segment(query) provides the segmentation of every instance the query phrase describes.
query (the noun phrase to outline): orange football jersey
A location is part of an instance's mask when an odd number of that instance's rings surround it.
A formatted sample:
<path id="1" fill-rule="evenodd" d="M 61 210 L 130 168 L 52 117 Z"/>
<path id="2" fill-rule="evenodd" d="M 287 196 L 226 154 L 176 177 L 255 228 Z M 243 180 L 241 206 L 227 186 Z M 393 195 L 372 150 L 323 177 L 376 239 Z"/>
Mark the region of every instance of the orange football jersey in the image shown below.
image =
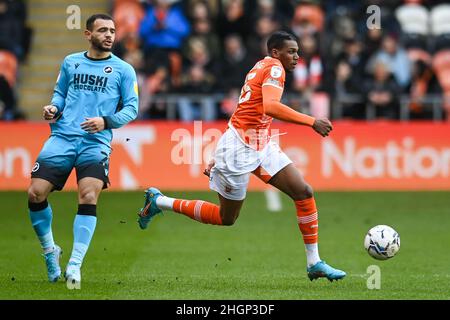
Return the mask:
<path id="1" fill-rule="evenodd" d="M 273 118 L 264 113 L 262 91 L 262 87 L 268 85 L 276 87 L 283 91 L 285 80 L 285 71 L 280 61 L 276 59 L 268 56 L 256 63 L 254 67 L 250 70 L 245 79 L 245 82 L 242 88 L 237 107 L 230 120 L 231 127 L 235 129 L 244 142 L 257 150 L 262 150 L 270 138 L 269 130 Z"/>

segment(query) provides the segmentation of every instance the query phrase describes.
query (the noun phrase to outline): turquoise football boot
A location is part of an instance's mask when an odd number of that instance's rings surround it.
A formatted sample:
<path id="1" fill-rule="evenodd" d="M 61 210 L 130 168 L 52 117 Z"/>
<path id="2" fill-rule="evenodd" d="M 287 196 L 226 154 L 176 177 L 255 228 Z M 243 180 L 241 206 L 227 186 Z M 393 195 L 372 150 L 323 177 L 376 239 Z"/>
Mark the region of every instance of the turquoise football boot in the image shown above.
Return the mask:
<path id="1" fill-rule="evenodd" d="M 55 244 L 53 251 L 43 254 L 46 263 L 48 278 L 50 282 L 57 282 L 59 279 L 61 275 L 61 269 L 59 263 L 60 258 L 62 254 L 62 250 L 59 246 Z"/>
<path id="2" fill-rule="evenodd" d="M 144 206 L 138 214 L 139 220 L 138 218 L 139 227 L 142 229 L 146 229 L 148 225 L 153 218 L 153 217 L 162 212 L 162 210 L 157 207 L 156 203 L 156 199 L 164 195 L 157 189 L 152 187 L 145 191 L 145 199 Z"/>
<path id="3" fill-rule="evenodd" d="M 315 279 L 317 279 L 321 277 L 325 277 L 330 281 L 338 280 L 343 278 L 347 275 L 344 271 L 336 269 L 330 266 L 324 261 L 320 261 L 318 262 L 312 266 L 307 268 L 307 274 L 309 278 L 311 281 Z"/>

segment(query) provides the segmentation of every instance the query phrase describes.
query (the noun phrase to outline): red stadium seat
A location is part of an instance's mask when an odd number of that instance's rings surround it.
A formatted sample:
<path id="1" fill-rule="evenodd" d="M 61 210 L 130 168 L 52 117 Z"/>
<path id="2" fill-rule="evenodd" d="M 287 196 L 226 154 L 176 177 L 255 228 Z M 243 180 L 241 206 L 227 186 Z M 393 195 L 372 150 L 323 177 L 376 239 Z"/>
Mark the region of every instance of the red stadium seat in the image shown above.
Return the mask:
<path id="1" fill-rule="evenodd" d="M 119 41 L 124 38 L 127 34 L 134 33 L 138 33 L 140 24 L 145 15 L 144 9 L 138 0 L 122 0 L 116 2 L 114 7 L 113 16 L 116 26 L 116 40 Z"/>
<path id="2" fill-rule="evenodd" d="M 17 73 L 18 63 L 16 56 L 10 52 L 5 50 L 0 50 L 0 74 L 4 76 L 8 82 L 12 89 L 15 86 Z"/>
<path id="3" fill-rule="evenodd" d="M 295 12 L 293 19 L 293 23 L 299 23 L 302 21 L 307 21 L 313 25 L 319 32 L 323 30 L 324 22 L 324 14 L 322 10 L 319 6 L 310 4 L 301 4 L 296 7 Z"/>

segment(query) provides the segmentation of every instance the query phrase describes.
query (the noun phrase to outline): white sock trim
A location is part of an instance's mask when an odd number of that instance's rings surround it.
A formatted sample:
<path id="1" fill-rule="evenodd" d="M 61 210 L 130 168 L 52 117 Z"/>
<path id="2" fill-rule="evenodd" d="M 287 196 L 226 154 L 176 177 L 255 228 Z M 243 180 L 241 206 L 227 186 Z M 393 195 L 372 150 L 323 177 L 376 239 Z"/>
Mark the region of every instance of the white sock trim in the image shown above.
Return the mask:
<path id="1" fill-rule="evenodd" d="M 318 244 L 316 243 L 314 244 L 305 244 L 305 247 L 307 262 L 308 267 L 310 267 L 320 261 L 321 261 L 319 254 L 318 248 Z"/>
<path id="2" fill-rule="evenodd" d="M 173 209 L 173 205 L 176 199 L 165 196 L 161 196 L 156 199 L 156 204 L 160 210 L 171 210 Z"/>

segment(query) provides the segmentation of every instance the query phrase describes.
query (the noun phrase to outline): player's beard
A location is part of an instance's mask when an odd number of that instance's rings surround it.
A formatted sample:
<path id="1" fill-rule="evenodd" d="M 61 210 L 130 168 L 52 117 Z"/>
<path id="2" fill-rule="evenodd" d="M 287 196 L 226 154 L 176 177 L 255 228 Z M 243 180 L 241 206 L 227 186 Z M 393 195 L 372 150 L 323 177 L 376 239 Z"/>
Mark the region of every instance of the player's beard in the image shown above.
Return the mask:
<path id="1" fill-rule="evenodd" d="M 99 51 L 106 52 L 110 52 L 112 49 L 112 45 L 111 48 L 104 47 L 102 43 L 99 39 L 95 38 L 92 38 L 91 41 L 92 46 L 97 50 Z"/>

